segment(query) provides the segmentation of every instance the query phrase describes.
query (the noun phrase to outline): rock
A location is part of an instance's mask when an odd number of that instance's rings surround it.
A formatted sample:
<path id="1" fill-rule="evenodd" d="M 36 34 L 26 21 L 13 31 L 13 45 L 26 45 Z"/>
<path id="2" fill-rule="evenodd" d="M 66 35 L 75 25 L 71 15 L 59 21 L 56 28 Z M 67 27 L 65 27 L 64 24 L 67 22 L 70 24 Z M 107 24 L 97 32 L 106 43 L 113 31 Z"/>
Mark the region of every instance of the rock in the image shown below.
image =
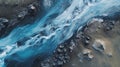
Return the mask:
<path id="1" fill-rule="evenodd" d="M 64 45 L 60 45 L 59 48 L 62 48 L 60 49 L 64 48 Z"/>
<path id="2" fill-rule="evenodd" d="M 74 51 L 73 50 L 76 46 L 75 42 L 72 40 L 71 40 L 69 48 L 70 52 Z"/>
<path id="3" fill-rule="evenodd" d="M 37 10 L 35 6 L 31 4 L 31 5 L 28 6 L 28 12 L 30 16 L 34 16 L 36 14 Z"/>
<path id="4" fill-rule="evenodd" d="M 77 55 L 79 59 L 80 62 L 83 62 L 83 58 L 82 53 L 78 53 L 78 55 Z"/>
<path id="5" fill-rule="evenodd" d="M 83 52 L 83 56 L 89 60 L 91 60 L 95 57 L 90 53 L 92 53 L 91 50 L 87 49 L 84 49 Z"/>
<path id="6" fill-rule="evenodd" d="M 57 49 L 57 52 L 62 53 L 64 51 L 61 49 Z"/>
<path id="7" fill-rule="evenodd" d="M 86 36 L 86 40 L 90 40 L 90 37 L 88 36 Z"/>
<path id="8" fill-rule="evenodd" d="M 5 23 L 9 22 L 9 20 L 5 18 L 0 18 L 0 23 Z"/>
<path id="9" fill-rule="evenodd" d="M 115 24 L 115 22 L 114 21 L 106 21 L 106 23 L 105 23 L 106 25 L 105 25 L 105 30 L 108 31 L 112 30 Z M 106 24 L 107 23 L 107 24 Z"/>
<path id="10" fill-rule="evenodd" d="M 1 30 L 6 27 L 8 26 L 8 24 L 9 20 L 5 18 L 0 18 L 0 30 Z"/>
<path id="11" fill-rule="evenodd" d="M 27 14 L 27 11 L 25 10 L 21 12 L 18 14 L 18 20 L 22 20 Z"/>
<path id="12" fill-rule="evenodd" d="M 112 57 L 112 53 L 111 52 L 107 54 L 108 57 Z"/>
<path id="13" fill-rule="evenodd" d="M 63 61 L 59 60 L 57 61 L 57 65 L 63 65 Z"/>
<path id="14" fill-rule="evenodd" d="M 104 45 L 103 41 L 100 40 L 96 40 L 92 46 L 95 50 L 102 52 L 105 50 L 105 43 Z"/>
<path id="15" fill-rule="evenodd" d="M 48 63 L 41 63 L 41 67 L 50 67 L 50 64 Z"/>
<path id="16" fill-rule="evenodd" d="M 91 38 L 87 35 L 82 35 L 82 41 L 84 45 L 84 46 L 88 46 L 90 44 L 90 40 Z"/>
<path id="17" fill-rule="evenodd" d="M 90 41 L 89 40 L 85 40 L 84 43 L 85 45 L 89 45 Z"/>
<path id="18" fill-rule="evenodd" d="M 5 27 L 1 22 L 0 26 L 0 30 L 1 30 Z"/>
<path id="19" fill-rule="evenodd" d="M 70 58 L 69 53 L 68 55 L 69 51 L 69 49 L 68 51 L 69 47 L 67 43 L 62 43 L 64 44 L 60 44 L 54 52 L 52 57 L 47 58 L 45 61 L 41 61 L 41 67 L 60 67 L 64 64 L 68 62 L 69 62 Z M 49 62 L 44 62 L 47 60 L 49 60 Z"/>
<path id="20" fill-rule="evenodd" d="M 54 0 L 43 0 L 43 6 L 45 10 L 47 10 L 51 8 L 54 2 Z"/>
<path id="21" fill-rule="evenodd" d="M 108 31 L 112 30 L 112 28 L 108 26 L 106 27 L 106 31 Z"/>

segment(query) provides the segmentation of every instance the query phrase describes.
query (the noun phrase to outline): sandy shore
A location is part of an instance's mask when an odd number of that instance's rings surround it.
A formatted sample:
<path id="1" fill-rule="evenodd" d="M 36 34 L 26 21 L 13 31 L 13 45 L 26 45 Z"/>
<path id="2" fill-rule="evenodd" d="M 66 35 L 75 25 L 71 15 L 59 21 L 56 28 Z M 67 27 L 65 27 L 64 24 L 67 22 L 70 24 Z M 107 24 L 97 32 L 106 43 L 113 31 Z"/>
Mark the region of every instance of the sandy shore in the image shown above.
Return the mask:
<path id="1" fill-rule="evenodd" d="M 107 21 L 99 22 L 99 20 L 96 21 L 92 21 L 92 23 L 87 26 L 89 27 L 85 27 L 83 33 L 83 35 L 80 35 L 80 37 L 85 36 L 85 37 L 88 36 L 90 37 L 90 41 L 89 39 L 88 42 L 84 40 L 83 39 L 83 38 L 79 40 L 80 39 L 76 40 L 75 38 L 75 42 L 77 42 L 76 46 L 77 46 L 70 55 L 71 57 L 70 62 L 62 66 L 65 67 L 118 67 L 120 66 L 119 61 L 120 63 L 120 56 L 119 58 L 120 54 L 119 52 L 120 50 L 120 44 L 119 46 L 120 40 L 119 42 L 120 38 L 120 22 L 118 21 Z M 98 41 L 100 43 L 104 46 L 104 50 L 103 51 L 100 47 L 100 50 L 95 49 L 99 47 L 93 47 L 94 44 L 98 45 L 94 42 Z M 108 30 L 108 28 L 111 22 L 112 22 L 113 27 L 112 28 Z M 85 54 L 85 56 L 83 50 L 88 50 L 88 53 L 91 53 L 89 54 Z M 85 43 L 88 43 L 88 45 L 85 45 Z"/>
<path id="2" fill-rule="evenodd" d="M 90 23 L 86 25 L 71 38 L 65 42 L 61 44 L 58 47 L 55 51 L 53 55 L 53 56 L 50 57 L 43 61 L 38 62 L 39 59 L 38 58 L 36 62 L 38 63 L 38 64 L 32 67 L 42 67 L 46 66 L 53 67 L 118 67 L 120 66 L 119 61 L 120 63 L 120 52 L 119 54 L 120 48 L 120 44 L 119 46 L 120 40 L 120 21 L 103 20 L 101 19 L 93 19 Z"/>

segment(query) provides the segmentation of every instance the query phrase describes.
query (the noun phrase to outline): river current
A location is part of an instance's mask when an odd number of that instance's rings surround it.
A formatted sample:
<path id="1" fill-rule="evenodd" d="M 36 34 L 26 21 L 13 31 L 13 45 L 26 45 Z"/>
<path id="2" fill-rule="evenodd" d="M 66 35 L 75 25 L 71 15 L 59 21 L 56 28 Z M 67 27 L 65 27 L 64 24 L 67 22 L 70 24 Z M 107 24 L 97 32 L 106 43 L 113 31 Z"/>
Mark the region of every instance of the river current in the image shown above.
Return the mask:
<path id="1" fill-rule="evenodd" d="M 46 57 L 52 54 L 53 52 L 59 44 L 65 41 L 71 37 L 79 28 L 79 31 L 82 27 L 83 26 L 88 23 L 88 21 L 94 17 L 99 16 L 110 16 L 114 14 L 112 13 L 118 12 L 120 11 L 116 8 L 120 8 L 119 6 L 120 4 L 120 0 L 56 0 L 55 5 L 50 8 L 44 16 L 40 19 L 38 18 L 34 23 L 25 25 L 20 27 L 18 27 L 12 30 L 9 35 L 3 38 L 0 38 L 0 48 L 5 50 L 1 53 L 0 54 L 0 67 L 4 67 L 5 65 L 4 59 L 20 62 L 25 62 L 26 67 L 30 67 L 32 62 L 36 56 Z M 24 46 L 17 47 L 17 42 L 19 41 L 22 40 L 22 45 Z M 70 5 L 66 7 L 68 8 L 63 7 L 64 4 L 68 4 Z M 51 5 L 46 5 L 49 6 Z M 51 1 L 53 0 L 49 0 Z M 28 39 L 25 39 L 26 38 Z M 26 62 L 27 61 L 29 62 Z"/>

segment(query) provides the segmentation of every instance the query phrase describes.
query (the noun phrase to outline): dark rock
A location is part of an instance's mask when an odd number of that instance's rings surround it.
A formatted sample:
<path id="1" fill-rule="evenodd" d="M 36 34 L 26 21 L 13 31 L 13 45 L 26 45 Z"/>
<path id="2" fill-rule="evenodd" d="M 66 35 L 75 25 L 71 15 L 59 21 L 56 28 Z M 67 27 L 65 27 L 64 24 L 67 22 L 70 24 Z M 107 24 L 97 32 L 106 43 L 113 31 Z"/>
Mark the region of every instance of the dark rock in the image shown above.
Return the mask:
<path id="1" fill-rule="evenodd" d="M 57 49 L 57 52 L 62 53 L 64 51 L 61 49 Z"/>
<path id="2" fill-rule="evenodd" d="M 8 19 L 4 18 L 0 18 L 0 28 L 3 28 L 7 26 L 9 21 Z"/>
<path id="3" fill-rule="evenodd" d="M 113 21 L 106 21 L 105 26 L 105 30 L 108 31 L 112 30 L 114 28 L 115 22 Z"/>
<path id="4" fill-rule="evenodd" d="M 82 35 L 82 44 L 83 42 L 84 46 L 88 46 L 90 44 L 90 40 L 91 40 L 90 36 L 86 35 Z"/>
<path id="5" fill-rule="evenodd" d="M 24 10 L 18 14 L 18 20 L 22 20 L 27 14 L 28 12 L 25 10 Z"/>
<path id="6" fill-rule="evenodd" d="M 36 15 L 37 11 L 37 8 L 33 5 L 32 4 L 28 6 L 28 12 L 30 16 L 32 16 Z"/>
<path id="7" fill-rule="evenodd" d="M 41 67 L 50 67 L 50 65 L 47 61 L 46 63 L 41 63 Z"/>
<path id="8" fill-rule="evenodd" d="M 5 23 L 9 22 L 9 20 L 5 18 L 0 18 L 0 23 Z"/>
<path id="9" fill-rule="evenodd" d="M 75 42 L 72 40 L 71 40 L 69 48 L 69 50 L 71 53 L 76 46 Z"/>
<path id="10" fill-rule="evenodd" d="M 84 43 L 85 45 L 89 45 L 90 41 L 89 43 L 89 40 L 85 40 Z"/>

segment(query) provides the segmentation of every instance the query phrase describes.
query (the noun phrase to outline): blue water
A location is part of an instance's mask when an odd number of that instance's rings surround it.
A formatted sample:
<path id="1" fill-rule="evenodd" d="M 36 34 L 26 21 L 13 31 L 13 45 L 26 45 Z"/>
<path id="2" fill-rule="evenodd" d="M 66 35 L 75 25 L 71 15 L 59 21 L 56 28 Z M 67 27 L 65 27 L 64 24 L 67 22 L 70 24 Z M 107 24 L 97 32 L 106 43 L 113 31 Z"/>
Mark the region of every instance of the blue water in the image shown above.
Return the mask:
<path id="1" fill-rule="evenodd" d="M 74 33 L 74 32 L 87 23 L 87 21 L 91 19 L 96 16 L 110 15 L 110 14 L 115 11 L 111 10 L 116 7 L 120 8 L 119 7 L 120 3 L 120 0 L 84 0 L 57 0 L 57 1 L 53 7 L 48 10 L 45 16 L 41 19 L 36 20 L 33 24 L 30 24 L 23 26 L 15 28 L 9 35 L 5 37 L 0 39 L 0 47 L 6 49 L 3 53 L 0 54 L 0 67 L 3 67 L 4 65 L 4 60 L 5 58 L 13 60 L 20 62 L 24 62 L 28 60 L 30 60 L 30 62 L 26 62 L 27 67 L 29 67 L 32 62 L 36 56 L 43 55 L 47 56 L 52 54 L 53 52 L 59 44 L 70 38 Z M 23 46 L 19 47 L 16 46 L 17 43 L 16 42 L 20 40 L 26 38 L 24 37 L 29 37 L 29 39 L 24 41 L 24 42 Z M 69 2 L 70 6 L 66 7 L 68 8 L 66 10 L 64 6 L 65 3 L 63 2 Z M 49 16 L 56 14 L 57 12 L 58 16 L 54 18 L 52 18 Z M 45 35 L 41 35 L 40 32 L 43 32 L 44 34 Z M 49 19 L 51 20 L 48 20 Z M 35 34 L 37 35 L 34 35 Z M 35 36 L 32 36 L 33 35 Z M 13 55 L 14 54 L 16 55 Z"/>

